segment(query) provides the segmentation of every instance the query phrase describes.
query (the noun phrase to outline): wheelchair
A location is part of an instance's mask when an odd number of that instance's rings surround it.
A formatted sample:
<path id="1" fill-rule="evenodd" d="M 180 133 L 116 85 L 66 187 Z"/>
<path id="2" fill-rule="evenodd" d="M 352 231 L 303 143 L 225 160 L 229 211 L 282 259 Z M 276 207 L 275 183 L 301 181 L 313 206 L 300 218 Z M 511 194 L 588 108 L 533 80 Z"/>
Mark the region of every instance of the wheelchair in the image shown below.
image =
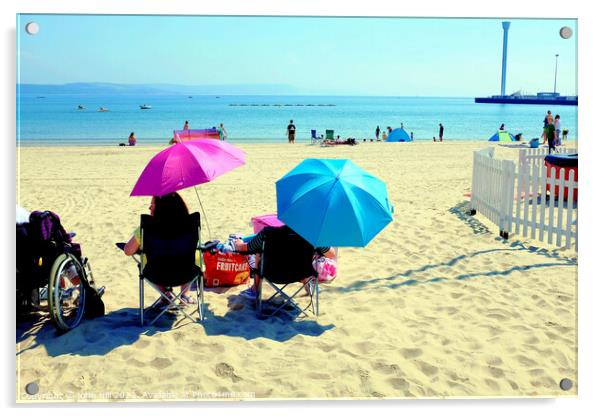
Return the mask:
<path id="1" fill-rule="evenodd" d="M 29 223 L 17 224 L 16 296 L 17 304 L 17 320 L 33 313 L 48 312 L 52 323 L 59 333 L 66 332 L 78 326 L 86 314 L 87 305 L 90 301 L 89 297 L 100 297 L 104 292 L 104 286 L 96 290 L 91 265 L 87 258 L 81 256 L 79 245 L 69 241 L 58 241 L 54 240 L 42 241 L 33 239 L 29 234 Z M 76 234 L 70 233 L 69 240 Z"/>

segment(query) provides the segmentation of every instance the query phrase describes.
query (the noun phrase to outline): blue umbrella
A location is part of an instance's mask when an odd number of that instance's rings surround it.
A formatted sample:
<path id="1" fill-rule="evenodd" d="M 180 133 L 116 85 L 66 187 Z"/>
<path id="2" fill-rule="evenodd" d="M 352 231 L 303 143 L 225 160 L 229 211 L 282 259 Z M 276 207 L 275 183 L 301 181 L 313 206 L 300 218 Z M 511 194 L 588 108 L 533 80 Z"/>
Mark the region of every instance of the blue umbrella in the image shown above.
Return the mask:
<path id="1" fill-rule="evenodd" d="M 361 247 L 366 246 L 392 219 L 393 210 L 387 195 L 386 185 L 379 179 L 371 175 L 349 160 L 319 159 L 306 159 L 286 175 L 276 182 L 278 218 L 308 241 L 314 246 Z"/>

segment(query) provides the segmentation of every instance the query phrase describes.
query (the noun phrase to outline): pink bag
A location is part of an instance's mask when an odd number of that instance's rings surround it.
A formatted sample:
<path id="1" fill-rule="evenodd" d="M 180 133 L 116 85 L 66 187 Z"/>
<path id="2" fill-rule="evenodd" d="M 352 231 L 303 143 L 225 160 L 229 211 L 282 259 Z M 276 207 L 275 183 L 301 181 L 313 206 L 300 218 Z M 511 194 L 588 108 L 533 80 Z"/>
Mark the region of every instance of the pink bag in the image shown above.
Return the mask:
<path id="1" fill-rule="evenodd" d="M 336 277 L 337 265 L 337 261 L 334 259 L 321 256 L 314 256 L 312 263 L 314 269 L 318 274 L 318 282 L 328 282 L 332 281 Z"/>

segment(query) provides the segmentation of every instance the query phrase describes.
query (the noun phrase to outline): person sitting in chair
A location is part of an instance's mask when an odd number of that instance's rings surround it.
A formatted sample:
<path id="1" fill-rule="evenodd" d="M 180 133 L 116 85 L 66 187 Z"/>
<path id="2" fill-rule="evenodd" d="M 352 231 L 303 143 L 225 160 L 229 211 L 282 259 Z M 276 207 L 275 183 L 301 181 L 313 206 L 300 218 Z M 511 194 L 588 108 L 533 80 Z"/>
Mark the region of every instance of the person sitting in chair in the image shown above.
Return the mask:
<path id="1" fill-rule="evenodd" d="M 234 241 L 234 247 L 236 251 L 256 255 L 254 260 L 256 270 L 260 269 L 261 256 L 263 245 L 265 238 L 265 229 L 257 233 L 248 243 L 244 243 L 241 239 Z M 332 247 L 317 247 L 315 250 L 314 259 L 322 257 L 332 259 L 336 259 L 336 250 Z M 249 290 L 242 293 L 245 296 L 254 298 L 256 293 L 256 286 L 257 282 L 255 278 L 253 281 L 253 285 Z M 306 292 L 309 293 L 307 287 L 305 287 Z M 289 227 L 285 226 L 292 232 Z"/>
<path id="2" fill-rule="evenodd" d="M 181 222 L 188 217 L 189 213 L 187 206 L 179 194 L 176 192 L 161 196 L 153 196 L 149 207 L 150 215 L 156 218 L 157 222 L 163 229 L 168 230 L 180 227 Z M 131 238 L 126 244 L 123 250 L 127 256 L 131 256 L 137 253 L 140 247 L 141 241 L 141 236 L 140 227 L 138 227 Z M 181 298 L 187 303 L 192 304 L 196 303 L 196 299 L 188 294 L 190 288 L 189 285 L 182 285 L 181 290 L 184 294 Z M 197 252 L 196 263 L 198 267 L 200 264 L 200 256 Z M 160 287 L 161 292 L 167 293 L 165 289 Z M 168 302 L 162 299 L 163 304 Z"/>

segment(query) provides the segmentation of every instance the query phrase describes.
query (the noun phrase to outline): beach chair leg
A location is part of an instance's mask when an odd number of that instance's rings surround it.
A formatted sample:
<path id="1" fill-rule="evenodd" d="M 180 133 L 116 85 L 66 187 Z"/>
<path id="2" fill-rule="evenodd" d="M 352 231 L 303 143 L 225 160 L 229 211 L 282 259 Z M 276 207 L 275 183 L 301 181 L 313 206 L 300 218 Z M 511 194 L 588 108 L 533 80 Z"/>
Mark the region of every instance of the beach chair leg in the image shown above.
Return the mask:
<path id="1" fill-rule="evenodd" d="M 262 316 L 262 286 L 263 280 L 260 276 L 257 280 L 256 289 L 256 308 L 257 316 L 260 317 Z"/>
<path id="2" fill-rule="evenodd" d="M 140 307 L 140 325 L 144 327 L 144 281 L 141 277 L 139 280 L 139 287 Z"/>
<path id="3" fill-rule="evenodd" d="M 315 315 L 318 316 L 319 314 L 319 281 L 316 277 L 315 282 L 315 306 L 316 304 L 315 311 Z"/>
<path id="4" fill-rule="evenodd" d="M 200 276 L 197 281 L 197 296 L 198 310 L 201 322 L 204 321 L 204 280 L 203 276 Z"/>

